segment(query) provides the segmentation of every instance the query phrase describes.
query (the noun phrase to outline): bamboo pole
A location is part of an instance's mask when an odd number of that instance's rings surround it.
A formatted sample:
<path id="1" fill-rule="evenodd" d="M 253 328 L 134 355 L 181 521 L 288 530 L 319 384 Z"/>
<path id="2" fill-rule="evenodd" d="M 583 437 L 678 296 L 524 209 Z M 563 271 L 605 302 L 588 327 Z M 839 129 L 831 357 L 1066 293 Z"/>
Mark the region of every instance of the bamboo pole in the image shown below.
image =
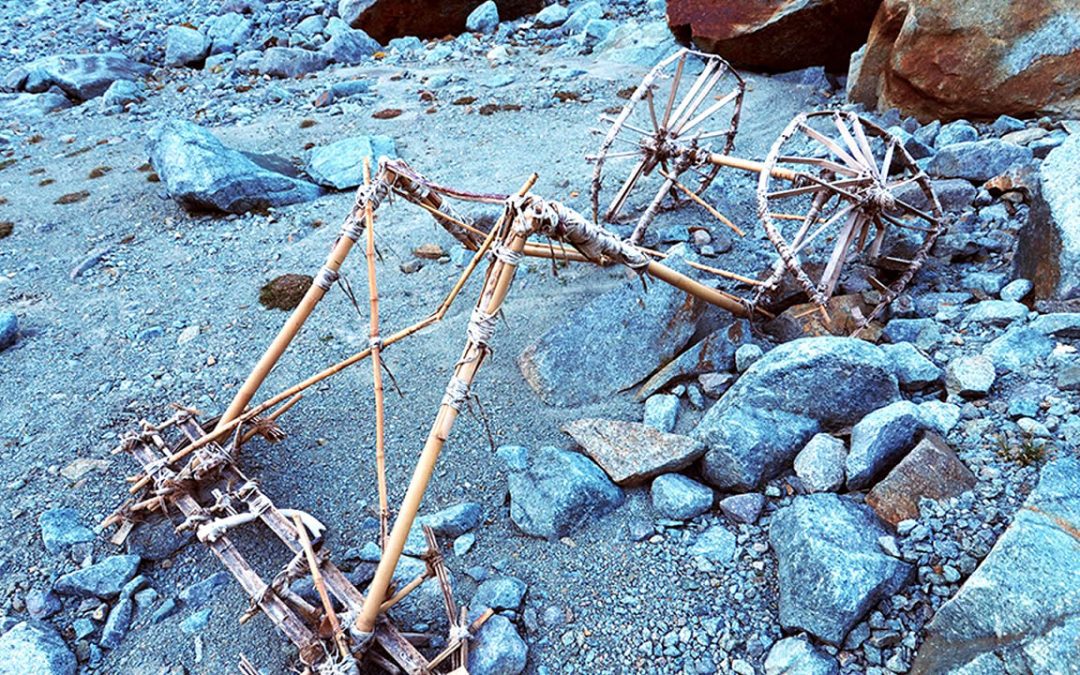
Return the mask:
<path id="1" fill-rule="evenodd" d="M 379 507 L 380 535 L 380 546 L 384 546 L 387 534 L 389 515 L 385 452 L 385 421 L 384 392 L 382 372 L 379 315 L 379 298 L 375 262 L 374 221 L 373 205 L 368 201 L 365 205 L 364 213 L 366 233 L 366 256 L 370 306 L 369 327 L 369 342 L 371 354 L 376 421 L 376 465 Z M 371 180 L 370 159 L 365 156 L 363 170 L 364 183 L 370 192 Z"/>
<path id="2" fill-rule="evenodd" d="M 308 534 L 299 514 L 293 514 L 293 522 L 302 548 L 308 562 L 314 585 L 322 603 L 327 618 L 329 622 L 342 659 L 347 660 L 351 659 L 351 654 L 346 643 L 335 611 L 326 589 L 322 574 Z"/>
<path id="3" fill-rule="evenodd" d="M 454 370 L 448 390 L 448 395 L 444 397 L 424 445 L 373 579 L 369 586 L 365 602 L 355 623 L 356 630 L 365 634 L 372 634 L 388 588 L 438 458 L 458 415 L 458 404 L 450 394 L 452 388 L 461 387 L 465 392 L 470 387 L 487 352 L 486 346 L 476 342 L 470 337 Z M 491 264 L 477 307 L 484 315 L 493 316 L 498 313 L 516 272 L 517 264 L 499 256 Z M 505 245 L 512 255 L 522 254 L 528 234 L 511 230 Z M 523 188 L 518 194 L 523 196 L 527 190 Z"/>
<path id="4" fill-rule="evenodd" d="M 765 165 L 763 162 L 733 157 L 729 155 L 717 153 L 709 153 L 705 159 L 711 164 L 728 167 L 759 174 L 765 172 Z M 771 175 L 776 178 L 783 180 L 794 180 L 797 175 L 796 172 L 778 167 L 771 170 Z"/>

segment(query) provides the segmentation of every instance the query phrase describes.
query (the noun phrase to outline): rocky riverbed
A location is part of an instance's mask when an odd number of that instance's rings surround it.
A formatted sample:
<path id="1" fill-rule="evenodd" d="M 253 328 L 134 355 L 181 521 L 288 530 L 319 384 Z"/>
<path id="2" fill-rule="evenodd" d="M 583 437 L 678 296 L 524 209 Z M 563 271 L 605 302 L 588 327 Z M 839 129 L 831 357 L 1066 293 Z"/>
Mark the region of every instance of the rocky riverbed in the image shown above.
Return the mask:
<path id="1" fill-rule="evenodd" d="M 892 46 L 897 3 L 886 1 L 889 16 L 853 14 L 841 25 L 870 41 L 852 78 L 822 69 L 838 56 L 814 53 L 788 21 L 739 28 L 755 40 L 790 40 L 792 73 L 744 73 L 748 87 L 734 154 L 761 159 L 794 114 L 827 107 L 856 110 L 897 136 L 932 181 L 948 221 L 927 262 L 873 330 L 874 340 L 803 333 L 789 322 L 736 319 L 661 283 L 617 269 L 533 259 L 520 268 L 470 405 L 451 435 L 420 513 L 440 538 L 459 602 L 496 612 L 476 636 L 468 668 L 473 675 L 531 673 L 1061 673 L 1075 670 L 1080 646 L 1080 303 L 1080 124 L 1067 96 L 1011 97 L 1007 115 L 989 115 L 984 95 L 968 121 L 951 96 L 898 91 L 891 74 L 870 72 Z M 110 450 L 140 419 L 162 420 L 176 402 L 218 415 L 318 270 L 361 181 L 363 157 L 397 156 L 437 182 L 474 191 L 511 193 L 537 171 L 536 193 L 586 212 L 599 116 L 615 112 L 649 68 L 691 34 L 735 60 L 753 43 L 700 22 L 679 2 L 449 2 L 412 24 L 372 2 L 0 2 L 0 510 L 7 516 L 0 553 L 0 673 L 217 673 L 234 671 L 242 654 L 266 673 L 290 672 L 299 656 L 264 616 L 239 624 L 248 600 L 207 549 L 162 517 L 143 522 L 119 548 L 95 527 L 123 501 L 135 462 Z M 362 589 L 379 561 L 371 369 L 362 365 L 321 384 L 283 418 L 284 442 L 246 444 L 240 464 L 280 506 L 301 509 L 328 525 L 323 549 Z M 391 503 L 398 503 L 460 350 L 480 280 L 473 278 L 440 324 L 388 349 L 387 438 Z M 395 331 L 433 312 L 469 259 L 469 252 L 424 213 L 396 199 L 380 210 L 375 229 L 383 326 Z M 724 171 L 704 196 L 750 233 L 743 240 L 693 204 L 659 213 L 647 244 L 668 251 L 671 266 L 725 288 L 690 262 L 758 275 L 775 255 L 754 213 L 756 176 Z M 368 346 L 367 308 L 334 287 L 263 388 L 268 395 Z M 391 612 L 401 629 L 446 637 L 439 588 L 429 582 Z M 877 292 L 858 265 L 840 279 L 838 301 L 873 303 Z M 263 574 L 282 564 L 265 540 L 239 530 L 235 538 Z M 423 569 L 419 531 L 394 575 L 403 584 Z M 359 299 L 365 297 L 365 263 L 359 254 L 342 269 Z M 497 215 L 498 208 L 462 207 L 478 223 Z M 311 583 L 300 580 L 294 590 L 317 603 Z M 1080 81 L 1065 61 L 1062 82 Z"/>

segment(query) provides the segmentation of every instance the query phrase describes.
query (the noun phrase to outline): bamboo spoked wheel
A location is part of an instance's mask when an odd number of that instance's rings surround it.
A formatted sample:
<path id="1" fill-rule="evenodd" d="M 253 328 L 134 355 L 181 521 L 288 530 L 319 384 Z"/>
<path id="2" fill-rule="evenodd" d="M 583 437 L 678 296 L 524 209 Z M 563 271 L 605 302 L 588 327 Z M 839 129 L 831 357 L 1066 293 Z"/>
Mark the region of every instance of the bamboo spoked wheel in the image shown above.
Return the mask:
<path id="1" fill-rule="evenodd" d="M 891 285 L 871 274 L 868 280 L 883 296 L 871 319 L 903 289 L 920 267 L 942 228 L 942 211 L 928 178 L 895 136 L 853 113 L 842 111 L 823 111 L 797 115 L 778 138 L 764 163 L 757 189 L 758 213 L 768 236 L 780 255 L 764 285 L 759 288 L 755 304 L 775 290 L 786 272 L 792 274 L 811 301 L 823 309 L 835 290 L 845 261 L 855 253 L 863 253 L 864 261 L 892 280 Z"/>
<path id="2" fill-rule="evenodd" d="M 734 145 L 745 86 L 741 77 L 720 57 L 683 48 L 650 70 L 617 116 L 602 116 L 602 121 L 611 124 L 597 153 L 588 158 L 595 163 L 591 196 L 594 222 L 601 217 L 610 223 L 625 219 L 632 209 L 644 209 L 637 221 L 631 241 L 639 244 L 646 229 L 669 195 L 677 201 L 685 192 L 699 197 L 708 187 L 721 167 L 703 162 L 701 158 L 713 151 L 728 154 Z M 605 191 L 605 171 L 616 179 L 614 192 Z M 631 204 L 630 196 L 638 185 L 645 201 Z M 688 181 L 694 187 L 688 188 L 678 179 L 686 172 L 697 174 Z"/>

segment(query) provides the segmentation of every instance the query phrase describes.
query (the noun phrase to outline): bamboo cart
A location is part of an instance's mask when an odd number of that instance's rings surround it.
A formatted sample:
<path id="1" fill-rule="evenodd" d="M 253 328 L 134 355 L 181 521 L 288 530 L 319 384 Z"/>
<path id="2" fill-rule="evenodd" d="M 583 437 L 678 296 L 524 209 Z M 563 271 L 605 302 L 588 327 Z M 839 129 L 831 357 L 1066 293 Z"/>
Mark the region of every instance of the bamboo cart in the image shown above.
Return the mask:
<path id="1" fill-rule="evenodd" d="M 887 224 L 907 230 L 913 217 L 928 223 L 916 257 L 925 255 L 940 225 L 939 207 L 925 178 L 896 140 L 880 129 L 847 113 L 813 113 L 795 118 L 762 163 L 731 157 L 743 93 L 743 81 L 718 58 L 685 50 L 664 61 L 646 77 L 612 125 L 597 157 L 591 204 L 598 210 L 604 172 L 625 156 L 609 150 L 625 133 L 635 133 L 634 166 L 604 215 L 613 219 L 630 206 L 633 189 L 655 173 L 661 177 L 660 188 L 645 206 L 630 241 L 624 241 L 574 209 L 531 193 L 535 174 L 513 194 L 478 194 L 431 182 L 402 161 L 382 159 L 374 176 L 365 164 L 365 180 L 329 254 L 307 292 L 219 418 L 200 422 L 198 412 L 179 406 L 160 424 L 145 422 L 124 437 L 116 451 L 132 453 L 141 471 L 130 479 L 130 498 L 103 524 L 119 526 L 113 541 L 121 542 L 136 521 L 152 511 L 175 510 L 234 575 L 252 603 L 242 622 L 261 612 L 298 648 L 303 667 L 318 674 L 368 672 L 371 668 L 421 675 L 443 668 L 466 674 L 469 640 L 492 613 L 468 622 L 466 609 L 455 602 L 437 543 L 429 529 L 425 573 L 397 588 L 392 579 L 438 458 L 491 346 L 498 317 L 523 257 L 540 257 L 625 266 L 739 316 L 753 317 L 761 300 L 787 272 L 797 276 L 810 298 L 823 307 L 851 247 L 861 248 L 874 227 L 871 256 L 882 250 Z M 284 437 L 276 421 L 316 384 L 366 359 L 371 362 L 374 389 L 375 459 L 382 555 L 369 586 L 361 593 L 332 562 L 320 537 L 322 526 L 305 513 L 277 507 L 237 466 L 242 447 L 257 437 L 276 442 Z M 662 263 L 663 254 L 637 246 L 650 221 L 671 199 L 686 197 L 738 231 L 704 196 L 721 166 L 759 173 L 758 205 L 762 223 L 777 252 L 776 262 L 756 279 L 694 262 L 698 270 L 753 289 L 757 296 L 746 298 L 681 273 Z M 470 277 L 484 265 L 483 285 L 470 316 L 463 346 L 397 512 L 391 513 L 387 493 L 382 351 L 442 320 Z M 386 334 L 379 318 L 379 295 L 375 261 L 375 213 L 392 195 L 425 211 L 473 254 L 446 297 L 428 317 Z M 366 254 L 369 312 L 369 347 L 254 405 L 258 389 L 326 293 L 334 286 L 347 255 L 361 241 Z M 387 612 L 428 578 L 439 580 L 450 630 L 443 650 L 428 658 L 417 649 L 427 638 L 400 632 Z M 229 539 L 230 528 L 264 525 L 285 546 L 286 560 L 269 584 L 257 575 Z M 455 201 L 502 205 L 502 214 L 491 227 L 483 227 L 456 211 Z M 836 238 L 824 275 L 812 280 L 804 268 L 814 246 L 829 236 Z M 922 212 L 896 198 L 895 191 L 907 183 L 916 183 L 933 205 L 932 213 Z M 289 582 L 309 576 L 318 592 L 317 606 L 291 591 Z M 733 106 L 722 133 L 708 132 L 708 121 L 727 106 Z M 669 97 L 660 105 L 652 97 L 670 68 Z M 631 122 L 643 100 L 649 116 L 645 127 Z M 693 171 L 702 178 L 694 188 L 685 187 L 680 178 Z M 897 281 L 906 283 L 921 261 L 913 259 Z M 724 153 L 710 150 L 709 139 L 722 139 Z M 735 84 L 727 93 L 714 93 L 725 80 Z M 795 233 L 781 226 L 789 220 L 797 226 Z M 244 659 L 241 671 L 253 670 Z M 819 146 L 808 155 L 806 144 Z"/>

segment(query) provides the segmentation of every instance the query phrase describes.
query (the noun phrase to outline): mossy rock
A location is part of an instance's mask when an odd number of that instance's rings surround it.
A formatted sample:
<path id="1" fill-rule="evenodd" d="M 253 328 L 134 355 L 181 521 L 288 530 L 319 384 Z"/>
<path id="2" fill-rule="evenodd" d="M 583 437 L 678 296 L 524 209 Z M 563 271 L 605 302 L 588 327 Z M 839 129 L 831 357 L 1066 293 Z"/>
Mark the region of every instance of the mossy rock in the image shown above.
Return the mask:
<path id="1" fill-rule="evenodd" d="M 298 306 L 313 281 L 313 277 L 307 275 L 293 274 L 284 274 L 273 279 L 260 289 L 259 302 L 264 306 L 271 309 L 291 310 Z"/>

